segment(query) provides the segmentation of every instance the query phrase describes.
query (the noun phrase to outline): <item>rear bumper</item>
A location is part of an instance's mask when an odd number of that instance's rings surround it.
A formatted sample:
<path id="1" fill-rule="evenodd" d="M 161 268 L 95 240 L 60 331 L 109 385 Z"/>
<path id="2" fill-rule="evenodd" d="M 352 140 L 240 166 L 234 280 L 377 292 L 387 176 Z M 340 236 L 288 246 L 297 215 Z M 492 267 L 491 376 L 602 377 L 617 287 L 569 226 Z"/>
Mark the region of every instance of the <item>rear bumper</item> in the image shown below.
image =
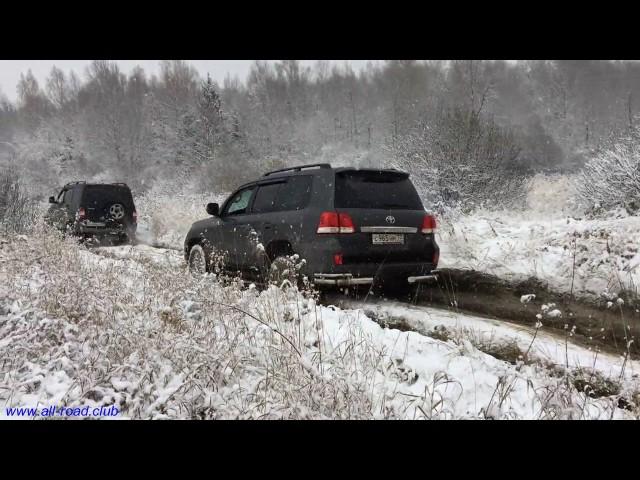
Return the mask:
<path id="1" fill-rule="evenodd" d="M 314 274 L 314 284 L 322 286 L 338 286 L 369 285 L 373 284 L 374 278 L 372 277 L 355 277 L 351 274 Z"/>
<path id="2" fill-rule="evenodd" d="M 437 269 L 431 268 L 428 272 L 417 275 L 411 275 L 404 273 L 395 272 L 392 276 L 388 271 L 382 274 L 379 273 L 374 276 L 355 276 L 351 273 L 315 273 L 313 276 L 313 283 L 319 286 L 331 286 L 342 287 L 360 285 L 372 285 L 374 282 L 381 281 L 391 278 L 400 282 L 406 282 L 409 284 L 414 284 L 432 282 L 438 280 Z M 407 266 L 403 266 L 402 272 L 406 272 Z"/>
<path id="3" fill-rule="evenodd" d="M 82 224 L 77 224 L 75 230 L 76 234 L 81 235 L 106 236 L 121 236 L 126 235 L 131 237 L 135 235 L 137 229 L 137 225 L 125 226 L 127 225 L 98 226 Z"/>
<path id="4" fill-rule="evenodd" d="M 367 242 L 355 245 L 347 245 L 345 240 L 327 237 L 313 243 L 313 248 L 300 248 L 296 250 L 306 262 L 303 272 L 319 286 L 342 286 L 379 284 L 388 286 L 421 283 L 437 280 L 434 270 L 438 267 L 430 260 L 438 255 L 439 248 L 433 237 L 419 237 L 420 244 L 406 246 L 400 250 L 396 249 L 374 246 Z M 334 255 L 338 253 L 342 254 L 343 264 L 335 264 Z M 293 247 L 303 247 L 304 243 Z M 379 258 L 383 256 L 392 258 Z M 384 255 L 387 251 L 390 255 Z"/>

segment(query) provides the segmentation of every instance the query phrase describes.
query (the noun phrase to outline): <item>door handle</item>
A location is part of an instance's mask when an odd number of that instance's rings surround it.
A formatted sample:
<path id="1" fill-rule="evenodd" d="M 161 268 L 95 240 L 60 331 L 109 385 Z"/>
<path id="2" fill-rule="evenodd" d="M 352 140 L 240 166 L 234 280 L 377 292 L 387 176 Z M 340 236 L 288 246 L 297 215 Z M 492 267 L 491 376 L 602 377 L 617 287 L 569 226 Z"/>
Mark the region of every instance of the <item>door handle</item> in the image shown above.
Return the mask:
<path id="1" fill-rule="evenodd" d="M 264 224 L 264 229 L 267 230 L 271 229 L 273 226 L 272 224 L 268 223 L 266 224 Z"/>

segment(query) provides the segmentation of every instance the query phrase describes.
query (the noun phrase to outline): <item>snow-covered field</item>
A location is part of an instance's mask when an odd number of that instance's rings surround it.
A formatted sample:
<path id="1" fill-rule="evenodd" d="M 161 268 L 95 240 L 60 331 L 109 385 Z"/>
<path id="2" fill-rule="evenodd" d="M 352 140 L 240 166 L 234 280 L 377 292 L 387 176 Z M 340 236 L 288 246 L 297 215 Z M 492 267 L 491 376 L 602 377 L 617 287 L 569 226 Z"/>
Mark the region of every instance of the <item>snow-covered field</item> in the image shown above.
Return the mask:
<path id="1" fill-rule="evenodd" d="M 574 343 L 571 331 L 555 333 L 540 327 L 557 312 L 552 306 L 541 312 L 530 304 L 530 325 L 518 325 L 425 307 L 370 299 L 363 303 L 341 297 L 335 305 L 319 304 L 314 293 L 272 286 L 264 292 L 231 279 L 191 276 L 186 270 L 180 249 L 190 223 L 205 217 L 205 204 L 224 200 L 225 195 L 176 195 L 159 187 L 135 199 L 140 218 L 139 245 L 88 249 L 41 228 L 29 235 L 0 237 L 0 418 L 19 418 L 5 410 L 14 407 L 118 407 L 118 418 L 322 418 L 467 419 L 638 418 L 640 414 L 640 362 Z M 596 296 L 635 289 L 640 271 L 637 241 L 640 236 L 640 219 L 622 214 L 594 220 L 579 218 L 557 195 L 567 185 L 545 179 L 533 191 L 526 211 L 486 211 L 440 219 L 441 267 L 470 268 L 513 281 L 535 276 L 556 290 L 580 295 Z"/>
<path id="2" fill-rule="evenodd" d="M 481 210 L 470 214 L 441 219 L 438 240 L 441 247 L 440 266 L 444 268 L 465 268 L 492 274 L 504 279 L 518 281 L 534 277 L 546 282 L 551 289 L 563 293 L 572 291 L 574 295 L 592 298 L 614 293 L 637 294 L 640 283 L 640 256 L 638 239 L 640 239 L 640 217 L 627 215 L 623 210 L 595 219 L 586 219 L 568 207 L 567 191 L 570 187 L 566 179 L 549 180 L 542 178 L 529 194 L 529 208 L 522 211 L 500 211 Z"/>
<path id="3" fill-rule="evenodd" d="M 186 272 L 179 252 L 139 246 L 103 248 L 91 251 L 49 233 L 41 232 L 33 236 L 4 238 L 0 244 L 0 403 L 4 417 L 7 407 L 56 405 L 75 406 L 117 406 L 121 418 L 617 418 L 637 418 L 638 410 L 633 402 L 638 393 L 637 364 L 572 345 L 569 338 L 566 345 L 534 329 L 519 329 L 472 317 L 399 305 L 353 305 L 342 308 L 319 305 L 312 296 L 290 289 L 242 289 L 233 281 L 223 282 L 211 277 L 193 277 Z M 404 331 L 380 326 L 386 314 L 404 316 L 416 331 Z M 515 360 L 500 358 L 494 345 L 512 346 L 515 340 L 523 354 Z M 600 392 L 593 398 L 584 391 Z"/>

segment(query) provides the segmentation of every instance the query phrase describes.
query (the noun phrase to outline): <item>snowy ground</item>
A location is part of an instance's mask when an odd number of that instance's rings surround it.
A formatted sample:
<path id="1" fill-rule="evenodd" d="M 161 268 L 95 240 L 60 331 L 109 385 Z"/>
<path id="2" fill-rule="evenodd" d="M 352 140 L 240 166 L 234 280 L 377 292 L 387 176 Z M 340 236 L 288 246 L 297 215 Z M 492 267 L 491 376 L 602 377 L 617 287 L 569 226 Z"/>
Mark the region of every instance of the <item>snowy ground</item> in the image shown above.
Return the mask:
<path id="1" fill-rule="evenodd" d="M 559 292 L 571 292 L 573 279 L 573 294 L 593 298 L 607 294 L 624 292 L 637 294 L 640 283 L 640 257 L 638 240 L 640 236 L 640 217 L 631 217 L 621 212 L 604 219 L 592 219 L 578 218 L 553 212 L 542 212 L 531 209 L 521 212 L 498 212 L 482 211 L 449 219 L 441 219 L 438 240 L 441 247 L 440 267 L 471 269 L 495 275 L 506 280 L 524 280 L 530 277 L 535 277 L 547 283 L 550 288 Z"/>
<path id="2" fill-rule="evenodd" d="M 181 249 L 186 235 L 193 222 L 207 218 L 206 207 L 207 203 L 217 202 L 221 205 L 226 198 L 228 194 L 186 194 L 175 187 L 171 188 L 167 187 L 168 192 L 152 190 L 134 199 L 139 216 L 138 237 L 139 241 L 149 244 L 162 245 Z"/>
<path id="3" fill-rule="evenodd" d="M 603 377 L 616 378 L 628 382 L 628 386 L 632 391 L 640 379 L 640 361 L 625 360 L 625 357 L 600 351 L 595 347 L 581 346 L 574 343 L 570 332 L 564 333 L 543 329 L 544 317 L 536 329 L 536 310 L 531 312 L 531 325 L 522 325 L 432 308 L 404 303 L 376 300 L 368 300 L 366 305 L 355 301 L 343 300 L 341 306 L 362 311 L 379 322 L 393 324 L 394 320 L 402 319 L 414 330 L 423 334 L 444 333 L 452 337 L 459 336 L 466 337 L 479 346 L 504 345 L 516 345 L 521 352 L 528 352 L 528 360 L 551 366 L 558 366 L 570 369 L 592 369 L 598 371 Z"/>
<path id="4" fill-rule="evenodd" d="M 206 217 L 205 203 L 222 201 L 226 195 L 175 195 L 173 188 L 136 197 L 141 245 L 87 249 L 49 232 L 0 238 L 0 417 L 8 419 L 6 407 L 67 406 L 118 407 L 118 418 L 472 418 L 638 418 L 640 414 L 640 363 L 573 343 L 571 331 L 555 333 L 542 327 L 554 311 L 532 312 L 530 327 L 467 315 L 391 302 L 340 300 L 340 307 L 319 305 L 311 293 L 273 287 L 261 292 L 255 288 L 243 289 L 234 280 L 192 276 L 186 272 L 180 248 L 191 222 Z M 524 212 L 487 212 L 440 219 L 441 267 L 470 268 L 513 280 L 536 276 L 558 291 L 573 291 L 578 295 L 599 296 L 608 291 L 635 290 L 640 272 L 637 240 L 640 236 L 640 219 L 623 215 L 597 220 L 579 219 L 572 211 L 558 207 L 557 195 L 564 183 L 544 180 Z M 160 243 L 171 248 L 152 248 Z"/>
<path id="5" fill-rule="evenodd" d="M 118 406 L 122 418 L 637 418 L 636 405 L 628 406 L 637 391 L 637 364 L 600 354 L 568 344 L 568 362 L 563 372 L 552 367 L 564 365 L 563 344 L 539 331 L 526 360 L 512 362 L 497 358 L 494 347 L 488 348 L 487 334 L 494 344 L 510 345 L 514 339 L 525 353 L 532 338 L 531 331 L 472 317 L 400 305 L 354 305 L 345 309 L 323 306 L 293 289 L 241 290 L 237 284 L 189 275 L 182 265 L 179 251 L 151 249 L 147 246 L 104 248 L 90 251 L 52 235 L 2 239 L 0 254 L 0 397 L 3 417 L 6 407 L 56 405 L 75 406 Z M 385 315 L 405 316 L 416 331 L 403 331 L 379 326 Z M 619 387 L 591 399 L 583 391 L 599 384 Z M 428 335 L 437 325 L 446 327 L 437 334 Z M 621 395 L 627 401 L 627 409 L 619 408 Z"/>

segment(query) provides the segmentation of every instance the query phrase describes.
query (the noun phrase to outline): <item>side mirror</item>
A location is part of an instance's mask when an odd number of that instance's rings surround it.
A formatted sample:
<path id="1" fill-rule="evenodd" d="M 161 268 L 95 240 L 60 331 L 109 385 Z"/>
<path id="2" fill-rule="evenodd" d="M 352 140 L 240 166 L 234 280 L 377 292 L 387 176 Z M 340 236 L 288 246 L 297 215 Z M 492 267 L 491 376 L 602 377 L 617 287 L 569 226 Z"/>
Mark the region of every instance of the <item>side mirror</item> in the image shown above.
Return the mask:
<path id="1" fill-rule="evenodd" d="M 57 203 L 54 196 L 50 196 L 49 199 L 49 203 L 54 204 L 56 204 Z"/>
<path id="2" fill-rule="evenodd" d="M 207 213 L 212 216 L 219 216 L 219 205 L 216 203 L 211 203 L 207 204 L 206 209 Z"/>

